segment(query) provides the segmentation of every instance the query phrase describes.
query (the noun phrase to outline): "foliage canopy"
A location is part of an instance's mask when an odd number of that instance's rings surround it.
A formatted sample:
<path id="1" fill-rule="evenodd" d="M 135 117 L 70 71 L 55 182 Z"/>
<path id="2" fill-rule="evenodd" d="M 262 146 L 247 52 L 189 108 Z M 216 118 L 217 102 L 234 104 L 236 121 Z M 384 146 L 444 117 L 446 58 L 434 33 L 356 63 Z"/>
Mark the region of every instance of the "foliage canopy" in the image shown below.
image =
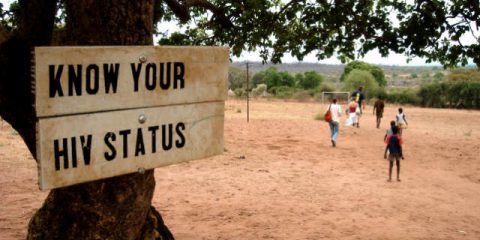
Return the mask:
<path id="1" fill-rule="evenodd" d="M 316 1 L 294 0 L 287 1 L 273 0 L 248 0 L 238 1 L 216 0 L 182 1 L 167 0 L 157 1 L 156 10 L 158 20 L 167 21 L 178 18 L 185 31 L 171 33 L 161 32 L 162 36 L 159 44 L 174 44 L 227 45 L 231 47 L 233 55 L 238 56 L 244 51 L 258 50 L 264 61 L 280 62 L 283 55 L 289 53 L 300 60 L 310 53 L 314 53 L 319 60 L 337 55 L 343 63 L 361 56 L 374 49 L 378 49 L 382 56 L 386 56 L 391 52 L 403 54 L 409 57 L 417 56 L 426 58 L 427 62 L 438 61 L 448 67 L 467 64 L 469 58 L 480 66 L 478 31 L 480 24 L 480 9 L 478 1 L 417 1 L 375 0 L 359 1 L 354 0 L 338 1 Z M 471 41 L 465 40 L 466 36 L 476 40 Z"/>
<path id="2" fill-rule="evenodd" d="M 298 81 L 298 84 L 301 88 L 306 89 L 314 89 L 318 87 L 324 81 L 323 76 L 318 73 L 314 71 L 309 71 L 304 73 L 302 78 Z"/>
<path id="3" fill-rule="evenodd" d="M 154 0 L 154 23 L 175 21 L 181 27 L 181 31 L 169 33 L 163 29 L 159 29 L 160 45 L 229 45 L 233 55 L 238 56 L 244 51 L 259 51 L 264 61 L 281 62 L 281 59 L 287 52 L 301 61 L 307 54 L 314 53 L 319 60 L 337 55 L 343 63 L 362 56 L 374 49 L 378 49 L 382 56 L 386 56 L 391 52 L 403 54 L 409 57 L 425 57 L 427 62 L 438 61 L 446 67 L 452 67 L 458 64 L 467 65 L 470 58 L 480 67 L 480 43 L 479 39 L 480 17 L 480 9 L 478 1 L 420 1 L 372 0 L 362 1 L 348 0 L 344 1 L 266 0 L 246 0 L 238 1 L 216 0 Z M 0 5 L 0 30 L 10 31 L 18 26 L 17 17 L 20 5 L 14 2 L 7 11 L 6 6 Z M 56 18 L 57 28 L 68 17 L 63 10 Z M 65 5 L 63 1 L 57 1 L 58 8 L 62 9 Z"/>
<path id="4" fill-rule="evenodd" d="M 379 86 L 384 87 L 387 83 L 383 69 L 379 67 L 365 62 L 359 61 L 352 61 L 346 65 L 344 71 L 341 76 L 340 80 L 343 81 L 346 77 L 353 69 L 364 70 L 370 72 L 377 82 Z"/>
<path id="5" fill-rule="evenodd" d="M 363 90 L 367 99 L 374 97 L 377 93 L 379 88 L 378 84 L 373 76 L 370 72 L 363 70 L 353 69 L 347 76 L 345 79 L 343 83 L 343 90 L 348 91 L 353 91 L 359 88 L 359 87 L 363 87 Z"/>

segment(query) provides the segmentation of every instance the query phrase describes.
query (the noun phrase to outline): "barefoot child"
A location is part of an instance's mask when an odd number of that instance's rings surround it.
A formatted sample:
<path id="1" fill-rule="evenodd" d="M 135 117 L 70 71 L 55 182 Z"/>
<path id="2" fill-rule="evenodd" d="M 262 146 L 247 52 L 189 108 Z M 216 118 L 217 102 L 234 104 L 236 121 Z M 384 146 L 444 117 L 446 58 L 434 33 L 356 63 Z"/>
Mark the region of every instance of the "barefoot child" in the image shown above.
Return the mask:
<path id="1" fill-rule="evenodd" d="M 403 142 L 401 138 L 398 134 L 398 129 L 395 125 L 392 129 L 393 135 L 389 136 L 386 140 L 387 145 L 385 149 L 384 158 L 387 159 L 387 151 L 388 149 L 389 172 L 389 176 L 388 180 L 390 183 L 392 174 L 393 162 L 394 161 L 396 162 L 397 172 L 397 181 L 400 181 L 400 159 L 404 159 L 402 151 L 402 147 L 401 145 Z"/>

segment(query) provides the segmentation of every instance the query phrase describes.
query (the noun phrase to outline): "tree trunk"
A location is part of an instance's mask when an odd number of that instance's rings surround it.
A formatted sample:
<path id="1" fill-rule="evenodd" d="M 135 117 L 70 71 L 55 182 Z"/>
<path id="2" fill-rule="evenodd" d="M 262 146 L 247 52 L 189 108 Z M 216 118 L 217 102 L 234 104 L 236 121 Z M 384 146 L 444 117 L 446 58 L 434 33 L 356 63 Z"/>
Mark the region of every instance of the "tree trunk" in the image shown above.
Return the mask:
<path id="1" fill-rule="evenodd" d="M 138 173 L 52 190 L 42 206 L 36 213 L 29 223 L 28 239 L 174 239 L 164 223 L 160 215 L 151 205 L 155 184 L 154 171 L 150 170 L 142 174 Z M 35 112 L 33 108 L 33 96 L 31 92 L 30 63 L 32 47 L 50 44 L 57 1 L 53 0 L 48 1 L 36 0 L 24 1 L 20 0 L 21 11 L 19 29 L 11 38 L 0 45 L 0 113 L 20 134 L 25 141 L 31 152 L 35 157 Z M 65 45 L 152 45 L 154 0 L 131 1 L 126 0 L 66 0 L 66 14 Z"/>

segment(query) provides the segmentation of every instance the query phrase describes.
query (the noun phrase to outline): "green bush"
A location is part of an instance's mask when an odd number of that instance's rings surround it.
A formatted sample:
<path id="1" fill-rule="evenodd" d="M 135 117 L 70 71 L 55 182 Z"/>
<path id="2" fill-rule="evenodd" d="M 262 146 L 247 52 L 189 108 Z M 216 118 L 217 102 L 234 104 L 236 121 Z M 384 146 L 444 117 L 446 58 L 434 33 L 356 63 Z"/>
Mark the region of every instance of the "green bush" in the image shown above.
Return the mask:
<path id="1" fill-rule="evenodd" d="M 300 87 L 304 89 L 314 89 L 316 88 L 324 81 L 324 77 L 316 72 L 314 71 L 309 71 L 304 73 L 303 77 L 301 77 L 297 76 L 297 82 L 299 86 Z"/>
<path id="2" fill-rule="evenodd" d="M 296 91 L 296 89 L 291 87 L 285 86 L 278 86 L 270 89 L 269 92 L 273 94 L 275 97 L 282 98 L 291 98 L 292 96 Z"/>
<path id="3" fill-rule="evenodd" d="M 432 107 L 436 107 L 440 108 L 442 107 L 446 107 L 446 97 L 445 95 L 447 91 L 446 88 L 447 88 L 446 83 L 435 83 L 431 84 L 425 85 L 421 87 L 418 94 L 421 100 L 421 105 L 423 106 Z"/>
<path id="4" fill-rule="evenodd" d="M 369 72 L 372 75 L 379 86 L 382 87 L 386 86 L 387 81 L 385 77 L 384 70 L 379 67 L 365 62 L 359 61 L 352 61 L 345 66 L 344 71 L 340 77 L 340 81 L 343 82 L 351 72 L 351 71 L 356 70 L 361 70 Z"/>
<path id="5" fill-rule="evenodd" d="M 385 100 L 386 98 L 387 100 L 388 94 L 385 89 L 381 88 L 379 89 L 378 90 L 374 96 L 376 99 L 381 98 Z"/>
<path id="6" fill-rule="evenodd" d="M 266 84 L 258 84 L 256 88 L 252 89 L 252 95 L 255 96 L 262 96 L 262 94 L 266 91 L 267 87 Z"/>
<path id="7" fill-rule="evenodd" d="M 428 84 L 421 87 L 418 94 L 421 99 L 421 105 L 429 107 L 458 107 L 472 109 L 480 109 L 480 81 L 465 81 L 459 80 L 457 81 L 452 81 Z"/>
<path id="8" fill-rule="evenodd" d="M 377 83 L 371 73 L 367 71 L 354 69 L 348 75 L 343 83 L 343 88 L 341 88 L 345 91 L 353 91 L 357 89 L 361 86 L 363 87 L 363 91 L 365 95 L 366 101 L 370 98 L 374 97 L 379 90 L 379 87 Z"/>
<path id="9" fill-rule="evenodd" d="M 404 90 L 394 91 L 390 92 L 386 94 L 385 99 L 389 102 L 401 104 L 407 104 L 418 105 L 421 101 L 420 97 L 418 96 L 416 91 L 412 89 L 402 89 Z"/>
<path id="10" fill-rule="evenodd" d="M 316 91 L 321 93 L 322 92 L 331 92 L 336 91 L 336 89 L 334 85 L 332 84 L 324 83 L 323 82 L 320 86 L 315 89 Z"/>
<path id="11" fill-rule="evenodd" d="M 246 96 L 246 92 L 245 89 L 241 88 L 238 88 L 234 90 L 235 96 L 239 97 Z"/>

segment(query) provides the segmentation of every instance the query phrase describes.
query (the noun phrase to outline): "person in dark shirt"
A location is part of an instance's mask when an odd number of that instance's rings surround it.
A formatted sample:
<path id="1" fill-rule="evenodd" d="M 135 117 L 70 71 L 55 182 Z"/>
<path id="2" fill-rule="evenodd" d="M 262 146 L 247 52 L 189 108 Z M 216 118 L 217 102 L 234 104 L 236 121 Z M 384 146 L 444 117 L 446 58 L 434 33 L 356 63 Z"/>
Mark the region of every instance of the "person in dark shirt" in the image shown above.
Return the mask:
<path id="1" fill-rule="evenodd" d="M 393 135 L 389 136 L 385 141 L 387 145 L 385 149 L 384 158 L 389 160 L 389 176 L 388 180 L 390 183 L 391 179 L 393 165 L 393 161 L 397 162 L 396 163 L 397 171 L 397 181 L 400 181 L 400 159 L 404 159 L 402 150 L 402 146 L 403 142 L 401 138 L 398 134 L 398 127 L 394 126 L 393 128 L 392 126 L 392 131 Z M 387 150 L 388 152 L 388 159 L 387 156 Z"/>
<path id="2" fill-rule="evenodd" d="M 355 98 L 356 103 L 357 102 L 360 114 L 360 115 L 362 114 L 364 109 L 365 109 L 365 96 L 363 92 L 362 91 L 363 88 L 361 87 L 359 87 L 358 90 L 354 91 L 351 95 L 351 97 Z M 361 117 L 358 117 L 357 125 L 357 129 L 359 126 L 359 118 Z"/>
<path id="3" fill-rule="evenodd" d="M 378 100 L 374 103 L 373 110 L 373 114 L 376 114 L 376 127 L 379 128 L 380 126 L 382 116 L 383 118 L 384 107 L 385 105 L 383 100 L 381 96 L 379 96 Z"/>

